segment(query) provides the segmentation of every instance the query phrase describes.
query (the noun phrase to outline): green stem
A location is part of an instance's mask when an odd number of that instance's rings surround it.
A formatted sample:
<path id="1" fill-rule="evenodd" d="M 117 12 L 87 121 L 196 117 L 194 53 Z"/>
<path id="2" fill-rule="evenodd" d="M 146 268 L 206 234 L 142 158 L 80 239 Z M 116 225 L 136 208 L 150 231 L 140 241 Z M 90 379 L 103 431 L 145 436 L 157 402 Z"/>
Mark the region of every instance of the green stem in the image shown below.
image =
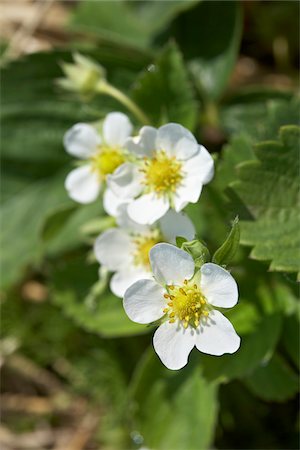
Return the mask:
<path id="1" fill-rule="evenodd" d="M 219 113 L 217 104 L 213 102 L 207 102 L 204 107 L 203 120 L 204 124 L 215 127 L 219 127 Z"/>
<path id="2" fill-rule="evenodd" d="M 108 83 L 102 81 L 97 85 L 96 90 L 98 93 L 105 94 L 109 95 L 117 100 L 125 106 L 128 110 L 132 112 L 139 121 L 145 125 L 149 125 L 150 121 L 143 111 L 128 97 L 122 92 L 118 89 Z"/>

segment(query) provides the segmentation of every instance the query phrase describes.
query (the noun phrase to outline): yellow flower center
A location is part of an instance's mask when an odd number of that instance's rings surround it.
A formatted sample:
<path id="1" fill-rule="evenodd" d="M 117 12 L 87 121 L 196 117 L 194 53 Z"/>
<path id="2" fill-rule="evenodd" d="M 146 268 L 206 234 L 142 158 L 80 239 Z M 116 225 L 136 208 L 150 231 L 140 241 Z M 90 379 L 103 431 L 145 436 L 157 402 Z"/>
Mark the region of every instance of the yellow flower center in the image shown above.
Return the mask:
<path id="1" fill-rule="evenodd" d="M 180 320 L 186 329 L 190 324 L 193 327 L 198 327 L 201 318 L 209 316 L 209 306 L 205 297 L 202 293 L 198 285 L 191 282 L 191 281 L 185 280 L 183 286 L 171 285 L 167 286 L 168 293 L 164 294 L 164 297 L 168 300 L 167 307 L 162 311 L 169 316 L 169 323 L 175 323 L 176 319 Z"/>
<path id="2" fill-rule="evenodd" d="M 182 164 L 174 157 L 168 156 L 164 150 L 159 150 L 161 151 L 157 151 L 152 159 L 147 159 L 144 161 L 144 165 L 141 171 L 144 172 L 144 183 L 150 191 L 154 191 L 159 195 L 165 194 L 169 192 L 174 192 L 180 183 L 183 177 L 182 172 Z"/>
<path id="3" fill-rule="evenodd" d="M 134 240 L 135 245 L 134 260 L 135 265 L 141 265 L 150 270 L 149 252 L 154 245 L 162 241 L 162 237 L 158 231 L 154 231 L 153 234 L 146 236 L 137 236 Z"/>
<path id="4" fill-rule="evenodd" d="M 102 179 L 106 179 L 106 175 L 113 173 L 115 169 L 125 162 L 125 158 L 123 153 L 121 149 L 117 148 L 106 147 L 102 146 L 97 154 L 92 157 L 92 166 L 93 170 L 99 174 Z"/>

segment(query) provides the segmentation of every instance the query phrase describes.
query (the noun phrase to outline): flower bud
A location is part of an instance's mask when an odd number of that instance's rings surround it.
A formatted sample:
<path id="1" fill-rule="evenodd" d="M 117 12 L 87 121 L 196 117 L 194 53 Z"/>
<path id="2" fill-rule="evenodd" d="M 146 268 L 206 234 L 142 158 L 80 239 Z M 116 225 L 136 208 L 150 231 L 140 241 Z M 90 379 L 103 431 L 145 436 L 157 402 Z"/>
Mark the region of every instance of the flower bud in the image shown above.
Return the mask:
<path id="1" fill-rule="evenodd" d="M 60 86 L 68 90 L 77 92 L 84 95 L 89 94 L 93 94 L 99 81 L 105 81 L 106 73 L 104 68 L 100 65 L 91 59 L 84 56 L 79 53 L 76 53 L 73 55 L 74 63 L 69 63 L 63 62 L 61 65 L 63 71 L 65 75 L 65 78 L 59 79 L 58 82 Z"/>

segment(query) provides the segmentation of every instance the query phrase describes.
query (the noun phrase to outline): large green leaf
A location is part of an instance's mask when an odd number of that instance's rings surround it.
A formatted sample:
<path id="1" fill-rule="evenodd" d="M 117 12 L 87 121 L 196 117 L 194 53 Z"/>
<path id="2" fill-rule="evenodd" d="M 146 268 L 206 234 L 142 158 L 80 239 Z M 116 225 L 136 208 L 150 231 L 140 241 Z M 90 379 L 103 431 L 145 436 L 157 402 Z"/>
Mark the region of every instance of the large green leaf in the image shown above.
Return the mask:
<path id="1" fill-rule="evenodd" d="M 242 132 L 249 140 L 250 142 L 255 143 L 261 140 L 277 139 L 278 130 L 281 126 L 286 125 L 299 124 L 299 98 L 293 97 L 293 93 L 288 91 L 271 91 L 267 89 L 262 89 L 258 92 L 254 89 L 248 88 L 227 99 L 221 107 L 220 112 L 220 126 L 228 133 L 234 136 Z"/>
<path id="2" fill-rule="evenodd" d="M 65 203 L 68 200 L 63 186 L 64 178 L 62 175 L 58 175 L 51 180 L 44 180 L 36 182 L 24 189 L 20 194 L 13 197 L 3 205 L 1 212 L 2 220 L 5 226 L 1 228 L 0 242 L 1 250 L 1 264 L 4 269 L 1 278 L 1 283 L 3 287 L 7 287 L 11 283 L 17 281 L 27 264 L 37 263 L 41 258 L 43 249 L 39 241 L 39 234 L 44 218 L 50 211 Z"/>
<path id="3" fill-rule="evenodd" d="M 245 379 L 246 384 L 252 392 L 264 400 L 275 401 L 285 401 L 295 395 L 299 389 L 298 376 L 279 355 L 274 355 L 272 359 L 254 371 L 251 376 Z"/>
<path id="4" fill-rule="evenodd" d="M 234 117 L 230 123 L 232 127 L 230 139 L 228 143 L 224 145 L 216 163 L 215 177 L 202 191 L 200 202 L 188 205 L 187 210 L 195 225 L 201 239 L 206 239 L 210 249 L 215 249 L 217 244 L 221 244 L 225 237 L 227 224 L 237 215 L 242 219 L 251 219 L 251 215 L 247 207 L 240 199 L 235 191 L 226 187 L 237 179 L 239 165 L 246 161 L 257 159 L 254 150 L 254 145 L 260 138 L 276 139 L 278 134 L 278 128 L 286 123 L 297 124 L 299 120 L 299 103 L 297 99 L 290 99 L 290 93 L 286 98 L 281 93 L 282 101 L 266 101 L 262 92 L 253 96 L 264 102 L 264 107 L 258 117 L 254 113 L 252 119 L 249 115 L 248 105 L 252 103 L 253 99 L 252 95 L 241 97 L 239 105 L 240 111 L 246 112 L 244 116 L 238 116 L 236 123 Z"/>
<path id="5" fill-rule="evenodd" d="M 192 89 L 182 56 L 175 44 L 173 43 L 167 45 L 158 57 L 157 60 L 142 73 L 135 83 L 132 94 L 135 101 L 140 105 L 150 118 L 153 125 L 161 125 L 166 122 L 178 122 L 190 129 L 194 127 L 196 118 L 197 108 Z"/>
<path id="6" fill-rule="evenodd" d="M 232 136 L 228 144 L 223 147 L 221 157 L 218 162 L 216 169 L 216 173 L 214 178 L 212 182 L 212 186 L 216 186 L 218 190 L 222 191 L 227 187 L 229 183 L 235 180 L 237 175 L 236 169 L 237 165 L 244 161 L 256 158 L 253 151 L 253 147 L 249 140 L 248 136 L 242 133 L 237 133 Z"/>
<path id="7" fill-rule="evenodd" d="M 144 47 L 149 46 L 154 37 L 175 17 L 182 11 L 190 8 L 197 2 L 194 0 L 181 0 L 132 2 L 119 0 L 108 2 L 80 2 L 72 16 L 71 21 L 71 27 L 77 29 L 92 33 L 119 43 L 125 43 L 135 47 Z"/>
<path id="8" fill-rule="evenodd" d="M 52 293 L 51 297 L 53 302 L 61 307 L 65 314 L 86 330 L 91 331 L 105 337 L 115 337 L 140 334 L 145 333 L 150 330 L 144 325 L 139 325 L 131 321 L 127 316 L 123 308 L 122 299 L 114 297 L 107 289 L 102 295 L 95 299 L 92 305 L 86 301 L 92 287 L 98 279 L 98 268 L 96 264 L 92 265 L 88 265 L 86 259 L 81 256 L 73 255 L 72 259 L 63 260 L 55 263 L 51 270 L 50 277 L 50 282 L 52 286 Z"/>
<path id="9" fill-rule="evenodd" d="M 256 367 L 265 360 L 267 360 L 274 350 L 279 338 L 281 329 L 281 318 L 279 313 L 260 317 L 262 318 L 253 317 L 255 321 L 251 331 L 242 336 L 241 345 L 240 349 L 234 355 L 225 355 L 221 357 L 216 357 L 203 355 L 202 359 L 204 374 L 209 380 L 219 380 L 225 382 L 237 378 L 241 378 L 248 374 L 251 374 Z"/>
<path id="10" fill-rule="evenodd" d="M 195 84 L 203 96 L 213 100 L 217 100 L 223 92 L 227 84 L 230 75 L 232 71 L 237 57 L 240 44 L 242 25 L 242 20 L 241 7 L 239 2 L 233 1 L 228 2 L 207 0 L 202 3 L 192 10 L 181 16 L 178 20 L 177 27 L 180 33 L 178 37 L 179 44 L 189 62 L 189 66 L 195 80 Z M 175 35 L 177 38 L 176 31 L 175 27 Z"/>
<path id="11" fill-rule="evenodd" d="M 291 361 L 294 365 L 300 369 L 300 314 L 298 308 L 298 312 L 284 319 L 282 338 L 282 342 L 285 350 Z M 299 307 L 299 299 L 296 298 L 297 303 Z"/>
<path id="12" fill-rule="evenodd" d="M 299 140 L 300 128 L 295 126 L 285 126 L 280 129 L 279 141 L 268 141 L 258 144 L 254 150 L 258 160 L 243 163 L 239 169 L 239 181 L 234 182 L 231 187 L 241 200 L 252 216 L 252 220 L 241 221 L 241 244 L 254 247 L 250 254 L 252 258 L 264 261 L 271 260 L 270 269 L 275 271 L 298 272 L 300 267 L 298 249 L 300 243 L 298 198 L 299 192 L 298 186 L 299 176 Z"/>
<path id="13" fill-rule="evenodd" d="M 171 449 L 178 450 L 195 450 L 208 448 L 212 442 L 218 409 L 217 398 L 217 385 L 206 381 L 203 377 L 199 366 L 190 362 L 186 368 L 176 372 L 166 369 L 159 360 L 152 347 L 140 361 L 133 379 L 130 393 L 132 417 L 131 424 L 133 430 L 137 430 L 145 446 L 159 450 Z"/>

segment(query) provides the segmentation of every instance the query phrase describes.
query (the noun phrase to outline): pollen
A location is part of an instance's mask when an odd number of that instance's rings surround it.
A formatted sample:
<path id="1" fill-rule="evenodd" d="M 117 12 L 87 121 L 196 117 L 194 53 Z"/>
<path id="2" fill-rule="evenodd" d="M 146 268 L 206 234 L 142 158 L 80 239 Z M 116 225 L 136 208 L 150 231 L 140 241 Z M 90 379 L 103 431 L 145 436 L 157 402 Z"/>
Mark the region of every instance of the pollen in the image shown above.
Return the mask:
<path id="1" fill-rule="evenodd" d="M 181 322 L 184 328 L 186 328 L 190 325 L 194 328 L 198 327 L 201 319 L 208 319 L 210 308 L 205 297 L 201 291 L 200 287 L 196 284 L 192 283 L 185 279 L 182 286 L 172 285 L 167 286 L 168 293 L 166 298 L 172 297 L 172 302 L 168 302 L 163 311 L 168 317 L 170 323 L 174 323 L 177 319 Z M 171 289 L 172 295 L 168 294 Z"/>
<path id="2" fill-rule="evenodd" d="M 91 161 L 93 170 L 99 174 L 101 178 L 105 180 L 107 175 L 113 173 L 116 169 L 118 167 L 125 162 L 125 158 L 123 152 L 118 148 L 114 148 L 101 146 L 99 151 L 96 155 L 92 156 Z"/>
<path id="3" fill-rule="evenodd" d="M 162 241 L 162 238 L 158 230 L 154 230 L 151 234 L 147 235 L 139 235 L 135 237 L 134 242 L 135 248 L 133 256 L 135 265 L 139 266 L 141 265 L 148 269 L 150 268 L 149 252 L 154 245 Z M 168 294 L 163 295 L 166 299 L 170 299 L 170 295 Z"/>
<path id="4" fill-rule="evenodd" d="M 174 157 L 167 155 L 164 149 L 156 152 L 153 158 L 144 160 L 141 170 L 144 174 L 144 183 L 149 190 L 156 193 L 158 195 L 163 195 L 175 192 L 181 182 L 183 177 L 182 170 L 182 164 Z"/>

